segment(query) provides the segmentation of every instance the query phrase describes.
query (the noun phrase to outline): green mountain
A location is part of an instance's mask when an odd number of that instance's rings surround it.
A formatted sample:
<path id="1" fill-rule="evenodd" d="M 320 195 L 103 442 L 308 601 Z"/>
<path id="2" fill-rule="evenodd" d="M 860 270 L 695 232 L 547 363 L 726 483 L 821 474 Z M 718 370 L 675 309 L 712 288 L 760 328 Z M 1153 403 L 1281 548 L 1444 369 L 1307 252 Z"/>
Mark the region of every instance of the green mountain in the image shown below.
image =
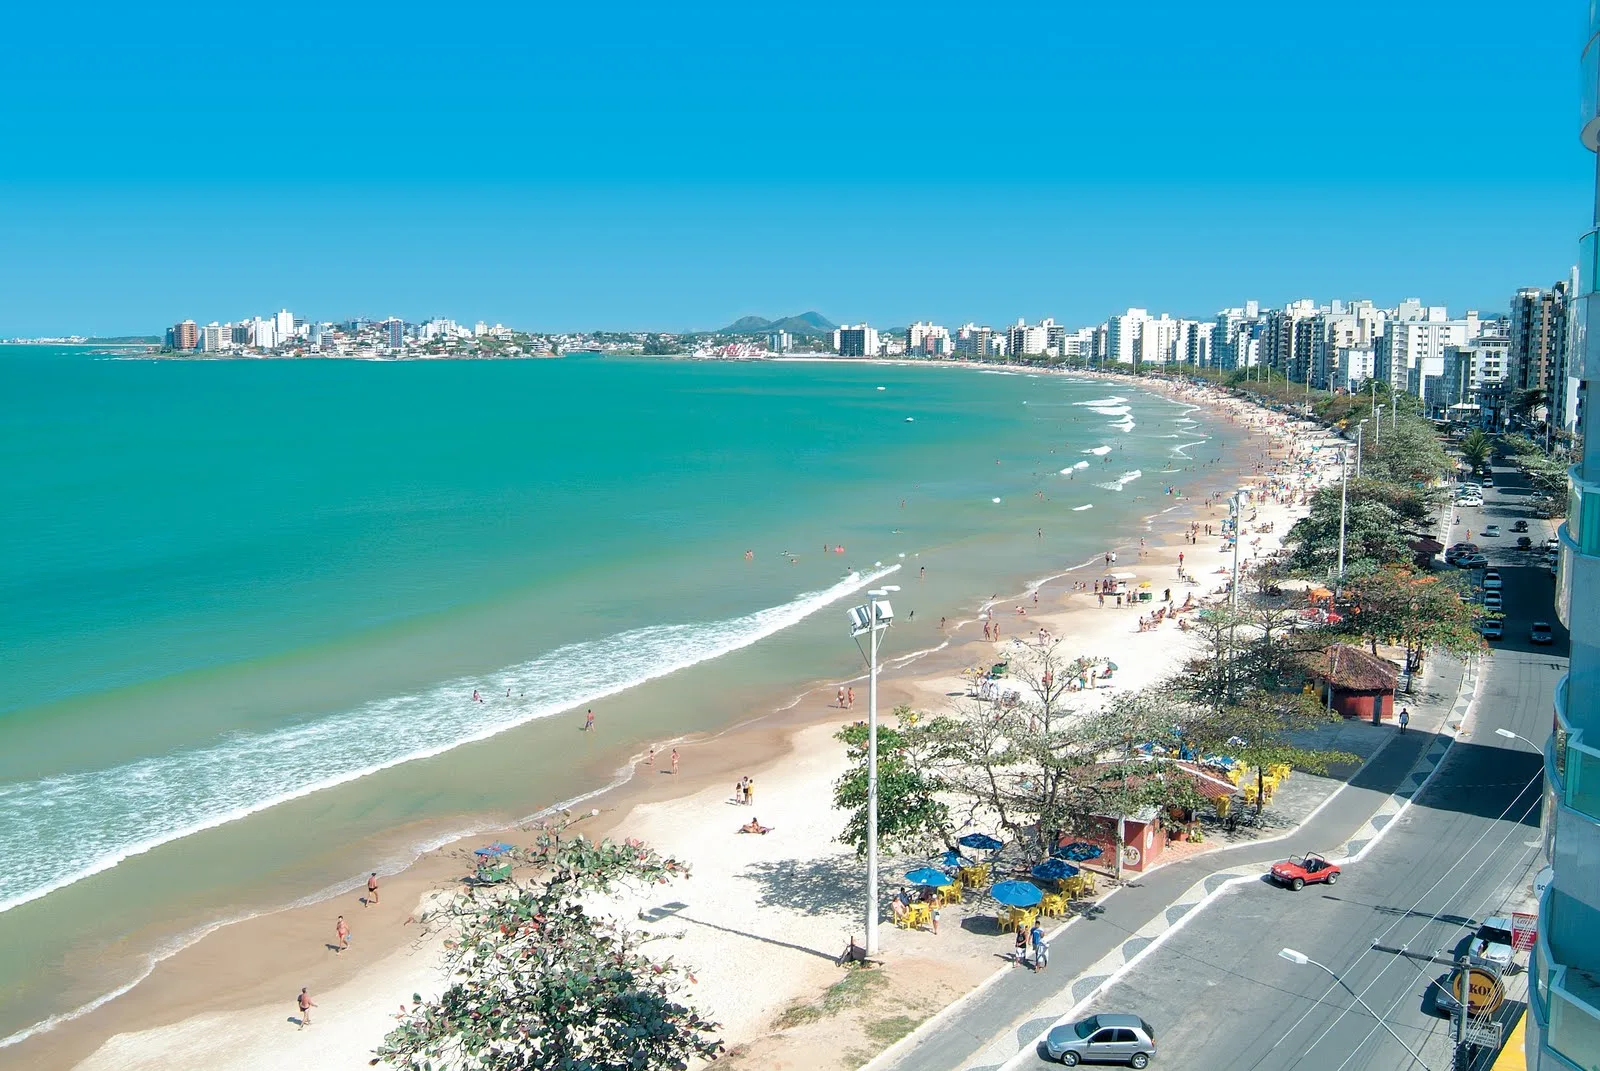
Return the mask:
<path id="1" fill-rule="evenodd" d="M 795 336 L 830 334 L 837 326 L 816 311 L 809 311 L 798 315 L 772 320 L 757 316 L 745 316 L 714 333 L 721 334 L 759 334 L 777 330 L 784 330 Z"/>

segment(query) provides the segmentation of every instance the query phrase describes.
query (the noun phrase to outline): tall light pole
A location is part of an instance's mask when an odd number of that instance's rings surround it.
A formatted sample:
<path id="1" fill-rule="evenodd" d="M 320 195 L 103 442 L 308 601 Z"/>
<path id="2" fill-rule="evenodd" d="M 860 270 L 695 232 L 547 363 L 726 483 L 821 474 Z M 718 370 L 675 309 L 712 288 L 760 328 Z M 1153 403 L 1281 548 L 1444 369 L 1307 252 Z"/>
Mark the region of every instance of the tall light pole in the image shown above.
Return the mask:
<path id="1" fill-rule="evenodd" d="M 1524 736 L 1504 728 L 1496 728 L 1494 731 L 1496 735 L 1509 739 L 1519 740 L 1527 744 L 1542 755 L 1544 749 L 1538 744 Z"/>
<path id="2" fill-rule="evenodd" d="M 1341 595 L 1345 569 L 1345 556 L 1347 501 L 1347 448 L 1341 446 L 1341 502 L 1337 576 L 1335 590 L 1337 595 Z"/>
<path id="3" fill-rule="evenodd" d="M 1243 500 L 1248 493 L 1245 489 L 1239 489 L 1230 499 L 1233 524 L 1233 532 L 1234 540 L 1232 562 L 1232 581 L 1230 587 L 1229 601 L 1230 609 L 1236 608 L 1239 583 L 1239 546 L 1242 535 L 1242 512 Z"/>
<path id="4" fill-rule="evenodd" d="M 1361 475 L 1363 449 L 1362 444 L 1363 430 L 1367 421 L 1363 420 L 1358 423 L 1357 428 L 1357 445 L 1356 450 L 1355 473 L 1356 478 L 1359 479 Z"/>
<path id="5" fill-rule="evenodd" d="M 877 836 L 878 830 L 877 719 L 877 692 L 879 635 L 891 625 L 894 611 L 887 599 L 888 594 L 899 590 L 898 586 L 886 585 L 881 588 L 868 590 L 869 602 L 848 611 L 852 637 L 858 641 L 863 633 L 869 636 L 869 649 L 866 653 L 869 669 L 868 777 L 868 809 L 866 827 L 868 865 L 866 904 L 866 955 L 871 956 L 877 954 L 879 921 Z"/>
<path id="6" fill-rule="evenodd" d="M 1410 1048 L 1389 1025 L 1386 1020 L 1370 1007 L 1357 992 L 1347 985 L 1339 975 L 1324 965 L 1293 949 L 1285 948 L 1279 951 L 1279 957 L 1297 965 L 1311 965 L 1319 968 L 1329 975 L 1355 999 L 1360 1006 L 1376 1019 L 1403 1049 L 1426 1071 L 1432 1071 L 1415 1051 Z"/>
<path id="7" fill-rule="evenodd" d="M 1387 405 L 1376 405 L 1375 414 L 1375 444 L 1381 444 L 1381 425 L 1382 427 L 1381 414 Z"/>

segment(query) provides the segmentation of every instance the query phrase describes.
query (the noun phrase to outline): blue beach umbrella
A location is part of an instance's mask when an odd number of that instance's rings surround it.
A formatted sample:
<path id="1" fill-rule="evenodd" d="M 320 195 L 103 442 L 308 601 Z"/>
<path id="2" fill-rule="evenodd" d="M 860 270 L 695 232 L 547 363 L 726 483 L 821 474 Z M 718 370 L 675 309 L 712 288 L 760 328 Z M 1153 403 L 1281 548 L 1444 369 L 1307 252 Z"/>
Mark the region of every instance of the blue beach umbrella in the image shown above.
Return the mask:
<path id="1" fill-rule="evenodd" d="M 971 861 L 954 850 L 950 850 L 936 857 L 936 863 L 940 866 L 950 868 L 957 868 L 969 865 Z"/>
<path id="2" fill-rule="evenodd" d="M 1102 849 L 1098 846 L 1088 842 L 1080 841 L 1052 849 L 1051 856 L 1059 859 L 1063 858 L 1075 862 L 1081 862 L 1100 857 Z"/>
<path id="3" fill-rule="evenodd" d="M 1032 876 L 1038 879 L 1046 881 L 1056 881 L 1066 878 L 1076 876 L 1079 872 L 1079 868 L 1059 859 L 1051 858 L 1032 868 Z"/>
<path id="4" fill-rule="evenodd" d="M 987 850 L 995 850 L 1003 847 L 1003 842 L 992 836 L 982 833 L 972 833 L 959 838 L 958 843 L 965 847 Z"/>
<path id="5" fill-rule="evenodd" d="M 930 867 L 916 869 L 906 873 L 905 878 L 909 883 L 920 886 L 942 887 L 952 884 L 952 879 L 941 871 Z"/>
<path id="6" fill-rule="evenodd" d="M 1042 892 L 1038 887 L 1028 882 L 1018 881 L 1007 881 L 994 885 L 989 894 L 1001 904 L 1013 907 L 1029 907 L 1039 905 L 1042 900 Z"/>

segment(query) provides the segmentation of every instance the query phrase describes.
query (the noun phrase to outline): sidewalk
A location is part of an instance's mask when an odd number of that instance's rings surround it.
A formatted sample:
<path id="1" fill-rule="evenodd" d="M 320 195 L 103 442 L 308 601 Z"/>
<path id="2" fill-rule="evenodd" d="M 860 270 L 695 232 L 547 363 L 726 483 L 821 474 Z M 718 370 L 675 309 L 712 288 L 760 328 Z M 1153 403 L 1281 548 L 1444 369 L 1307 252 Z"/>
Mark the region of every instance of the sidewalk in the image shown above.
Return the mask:
<path id="1" fill-rule="evenodd" d="M 1042 974 L 1003 966 L 972 991 L 866 1065 L 872 1071 L 991 1071 L 1034 1046 L 1038 1037 L 1060 1017 L 1110 982 L 1117 974 L 1231 880 L 1255 880 L 1267 865 L 1297 851 L 1324 848 L 1335 857 L 1361 853 L 1420 786 L 1447 752 L 1477 684 L 1476 668 L 1442 657 L 1431 660 L 1421 687 L 1407 700 L 1413 714 L 1411 730 L 1403 735 L 1391 728 L 1366 726 L 1367 733 L 1388 733 L 1365 764 L 1342 789 L 1329 796 L 1292 831 L 1208 852 L 1156 869 L 1115 890 L 1050 934 L 1051 964 Z M 1349 724 L 1335 731 L 1352 732 L 1360 728 Z"/>

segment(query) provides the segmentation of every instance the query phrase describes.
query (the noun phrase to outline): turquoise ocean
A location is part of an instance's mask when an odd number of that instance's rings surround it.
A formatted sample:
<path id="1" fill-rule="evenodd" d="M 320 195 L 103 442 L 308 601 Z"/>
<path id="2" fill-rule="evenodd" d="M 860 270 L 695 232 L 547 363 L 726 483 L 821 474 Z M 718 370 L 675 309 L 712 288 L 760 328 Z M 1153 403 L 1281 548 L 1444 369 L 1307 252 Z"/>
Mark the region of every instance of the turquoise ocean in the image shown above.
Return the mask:
<path id="1" fill-rule="evenodd" d="M 175 361 L 115 358 L 80 347 L 0 347 L 0 772 L 0 1049 L 137 981 L 154 959 L 220 922 L 326 894 L 370 868 L 392 869 L 463 832 L 500 825 L 612 784 L 626 758 L 656 739 L 721 728 L 790 700 L 807 684 L 860 672 L 841 612 L 873 581 L 901 584 L 891 658 L 939 646 L 939 617 L 971 618 L 991 592 L 1009 593 L 1136 539 L 1147 519 L 1220 485 L 1238 433 L 1200 411 L 1122 383 L 974 367 L 906 367 L 837 362 L 712 363 L 583 356 L 524 362 Z M 604 734 L 572 733 L 584 707 L 595 706 Z"/>

